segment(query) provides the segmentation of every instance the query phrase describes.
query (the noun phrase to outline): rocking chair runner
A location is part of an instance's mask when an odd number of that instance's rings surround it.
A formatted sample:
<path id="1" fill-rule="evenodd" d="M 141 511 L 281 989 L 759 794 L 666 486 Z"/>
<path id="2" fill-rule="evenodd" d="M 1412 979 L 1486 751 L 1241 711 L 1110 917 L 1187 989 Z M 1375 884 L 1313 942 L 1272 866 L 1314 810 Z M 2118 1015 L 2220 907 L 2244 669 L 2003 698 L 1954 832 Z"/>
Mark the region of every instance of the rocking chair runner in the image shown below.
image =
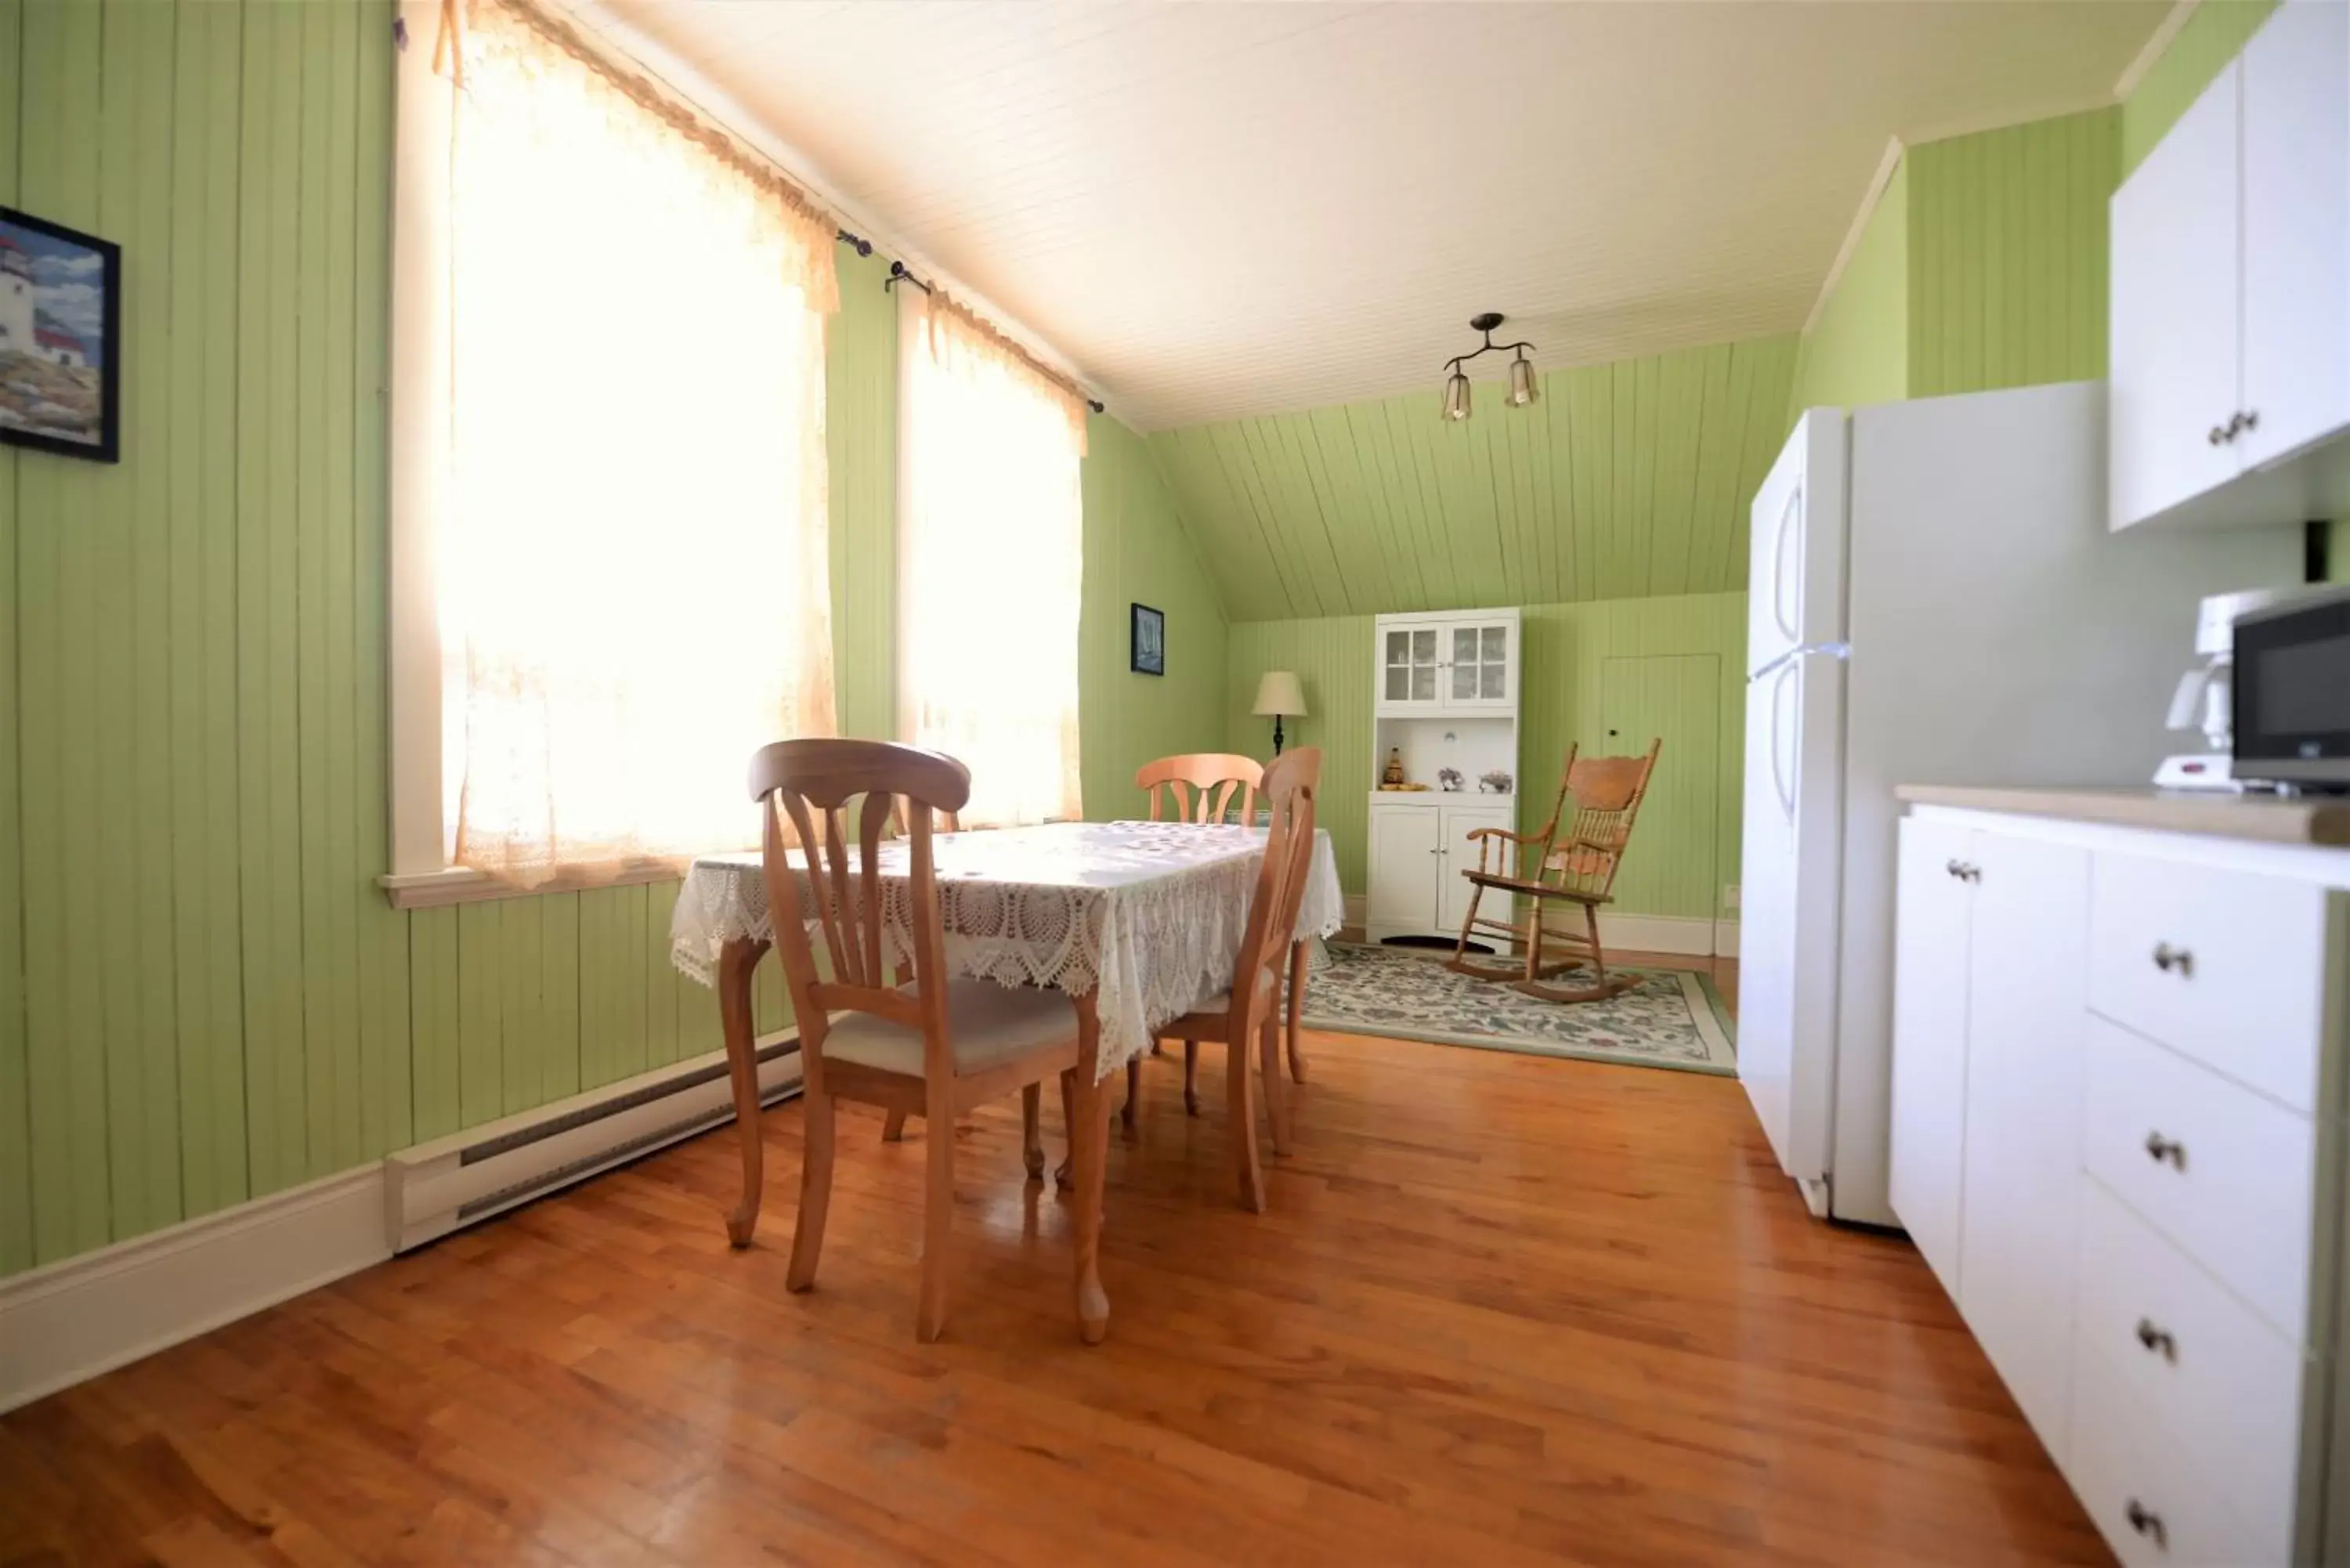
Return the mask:
<path id="1" fill-rule="evenodd" d="M 1644 755 L 1579 758 L 1572 746 L 1553 819 L 1536 833 L 1523 835 L 1490 827 L 1469 836 L 1479 846 L 1479 867 L 1463 873 L 1474 889 L 1455 955 L 1446 967 L 1475 978 L 1506 981 L 1523 994 L 1565 1003 L 1607 1000 L 1636 985 L 1634 978 L 1607 974 L 1596 919 L 1597 907 L 1612 901 L 1612 884 L 1662 747 L 1659 737 Z M 1468 943 L 1480 932 L 1501 936 L 1523 952 L 1522 964 L 1485 964 L 1471 960 Z M 1488 890 L 1526 900 L 1524 919 L 1515 922 L 1479 917 L 1480 905 Z M 1554 902 L 1573 903 L 1582 909 L 1582 931 L 1545 923 L 1545 914 Z M 1593 984 L 1579 988 L 1543 983 L 1550 977 L 1587 964 L 1593 971 Z M 1569 795 L 1575 811 L 1560 831 Z"/>

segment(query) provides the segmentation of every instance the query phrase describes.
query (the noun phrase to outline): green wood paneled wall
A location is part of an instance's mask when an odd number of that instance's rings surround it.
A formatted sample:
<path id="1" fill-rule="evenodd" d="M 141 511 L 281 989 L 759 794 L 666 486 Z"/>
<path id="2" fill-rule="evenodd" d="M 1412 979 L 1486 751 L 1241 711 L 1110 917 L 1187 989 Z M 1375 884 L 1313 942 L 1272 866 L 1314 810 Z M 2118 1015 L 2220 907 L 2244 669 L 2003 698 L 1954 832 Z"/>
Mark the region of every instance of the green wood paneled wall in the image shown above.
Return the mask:
<path id="1" fill-rule="evenodd" d="M 1142 815 L 1148 805 L 1132 783 L 1137 767 L 1157 756 L 1219 748 L 1225 723 L 1227 625 L 1216 589 L 1180 520 L 1144 439 L 1104 413 L 1089 421 L 1088 454 L 1084 466 L 1086 550 L 1080 677 L 1082 784 L 1086 815 L 1096 821 Z M 1140 675 L 1130 670 L 1130 605 L 1148 603 L 1165 615 L 1165 676 Z"/>
<path id="2" fill-rule="evenodd" d="M 2108 201 L 2119 177 L 2120 110 L 2105 109 L 1919 145 L 1908 151 L 1908 396 L 1923 397 L 2103 377 L 2106 369 Z"/>
<path id="3" fill-rule="evenodd" d="M 392 67 L 386 1 L 0 0 L 0 200 L 125 244 L 125 461 L 111 468 L 0 448 L 0 1274 L 71 1255 L 719 1045 L 714 999 L 669 966 L 673 883 L 395 913 L 373 886 L 386 864 L 385 416 Z M 1138 438 L 1097 418 L 1088 465 L 1086 724 L 1088 794 L 1129 810 L 1112 780 L 1137 749 L 1201 749 L 1222 734 L 1222 616 Z M 880 264 L 841 252 L 843 305 L 827 339 L 833 585 L 841 722 L 851 733 L 887 734 L 892 720 L 896 325 Z M 1143 691 L 1124 672 L 1127 599 L 1168 608 L 1176 673 Z M 771 964 L 758 987 L 763 1028 L 789 1018 Z"/>
<path id="4" fill-rule="evenodd" d="M 1524 607 L 1520 766 L 1521 827 L 1538 828 L 1550 805 L 1568 744 L 1578 743 L 1588 753 L 1644 747 L 1607 742 L 1603 721 L 1603 679 L 1608 659 L 1659 655 L 1711 655 L 1718 659 L 1717 737 L 1708 793 L 1715 830 L 1703 839 L 1660 834 L 1639 846 L 1646 864 L 1636 877 L 1628 861 L 1621 909 L 1627 913 L 1717 918 L 1720 884 L 1737 880 L 1742 797 L 1746 595 L 1731 592 L 1586 603 L 1547 603 Z M 1235 622 L 1231 637 L 1226 743 L 1231 750 L 1263 758 L 1270 755 L 1270 723 L 1249 713 L 1258 678 L 1266 669 L 1295 670 L 1304 683 L 1310 716 L 1286 727 L 1290 742 L 1326 749 L 1319 822 L 1332 833 L 1343 886 L 1353 895 L 1363 891 L 1372 722 L 1373 618 L 1367 615 Z M 1711 869 L 1680 863 L 1702 851 Z"/>
<path id="5" fill-rule="evenodd" d="M 1503 407 L 1495 386 L 1481 386 L 1475 417 L 1459 425 L 1441 420 L 1434 389 L 1387 399 L 1156 433 L 1149 441 L 1189 524 L 1210 561 L 1226 613 L 1241 621 L 1536 602 L 1571 602 L 1721 590 L 1743 585 L 1747 505 L 1779 447 L 1796 358 L 1793 335 L 1545 373 L 1542 399 L 1525 410 Z"/>
<path id="6" fill-rule="evenodd" d="M 2232 60 L 2273 9 L 2278 0 L 2200 0 L 2178 34 L 2137 83 L 2120 108 L 2119 176 L 2133 171 L 2225 66 Z"/>
<path id="7" fill-rule="evenodd" d="M 1909 250 L 1909 167 L 1906 158 L 1892 174 L 1815 326 L 1802 339 L 1789 422 L 1804 409 L 1821 406 L 1851 407 L 1904 399 L 1908 389 Z"/>

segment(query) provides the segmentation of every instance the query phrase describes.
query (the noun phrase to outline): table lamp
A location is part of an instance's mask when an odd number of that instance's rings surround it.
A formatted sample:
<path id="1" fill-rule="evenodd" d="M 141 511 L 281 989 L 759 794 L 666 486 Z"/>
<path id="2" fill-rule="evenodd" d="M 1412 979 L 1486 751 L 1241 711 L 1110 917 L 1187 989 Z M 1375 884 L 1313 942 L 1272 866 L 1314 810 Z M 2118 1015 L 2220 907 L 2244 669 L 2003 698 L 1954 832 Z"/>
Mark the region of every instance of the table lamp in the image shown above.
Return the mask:
<path id="1" fill-rule="evenodd" d="M 1305 717 L 1307 711 L 1298 676 L 1294 671 L 1272 670 L 1262 674 L 1253 711 L 1256 716 L 1271 716 L 1274 720 L 1274 752 L 1277 758 L 1284 745 L 1283 717 Z"/>

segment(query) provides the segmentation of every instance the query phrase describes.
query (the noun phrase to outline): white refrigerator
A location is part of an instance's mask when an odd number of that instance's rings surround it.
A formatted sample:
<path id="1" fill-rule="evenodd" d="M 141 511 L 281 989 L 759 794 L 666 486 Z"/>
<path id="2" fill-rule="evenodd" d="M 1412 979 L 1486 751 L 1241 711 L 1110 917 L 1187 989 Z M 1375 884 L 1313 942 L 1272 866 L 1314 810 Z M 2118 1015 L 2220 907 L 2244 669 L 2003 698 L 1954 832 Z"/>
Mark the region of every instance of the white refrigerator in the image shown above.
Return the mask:
<path id="1" fill-rule="evenodd" d="M 2065 384 L 1804 414 L 1752 504 L 1737 1046 L 1739 1075 L 1780 1163 L 1816 1215 L 1894 1226 L 1887 1189 L 1897 784 L 2142 784 L 2165 753 L 2168 697 L 2192 654 L 2198 600 L 2208 593 L 2298 581 L 2302 560 L 2298 524 L 2213 532 L 2106 530 L 2103 384 Z"/>

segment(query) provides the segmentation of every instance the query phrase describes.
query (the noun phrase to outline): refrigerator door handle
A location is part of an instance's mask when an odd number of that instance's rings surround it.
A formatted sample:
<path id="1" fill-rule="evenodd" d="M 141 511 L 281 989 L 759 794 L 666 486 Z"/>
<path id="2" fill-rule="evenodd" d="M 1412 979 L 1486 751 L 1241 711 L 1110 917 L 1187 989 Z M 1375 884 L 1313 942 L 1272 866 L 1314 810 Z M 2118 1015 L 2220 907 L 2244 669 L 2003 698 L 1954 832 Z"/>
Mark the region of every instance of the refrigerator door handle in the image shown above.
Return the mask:
<path id="1" fill-rule="evenodd" d="M 1849 659 L 1851 651 L 1849 644 L 1842 641 L 1825 641 L 1803 644 L 1789 649 L 1766 663 L 1750 676 L 1750 684 L 1771 677 L 1777 671 L 1799 659 L 1808 657 L 1826 657 L 1841 659 Z"/>
<path id="2" fill-rule="evenodd" d="M 1794 533 L 1793 524 L 1804 499 L 1804 488 L 1800 481 L 1791 491 L 1779 517 L 1778 531 L 1773 545 L 1773 579 L 1771 587 L 1772 606 L 1774 620 L 1784 636 L 1792 639 L 1800 636 L 1800 628 L 1793 622 L 1785 607 L 1785 590 L 1788 581 L 1786 571 L 1786 546 Z M 1798 597 L 1794 612 L 1800 617 L 1801 604 Z"/>
<path id="3" fill-rule="evenodd" d="M 1769 757 L 1774 793 L 1787 823 L 1792 826 L 1795 820 L 1795 799 L 1781 759 L 1783 701 L 1788 679 L 1797 673 L 1797 667 L 1791 659 L 1781 665 L 1772 690 L 1768 742 Z"/>

